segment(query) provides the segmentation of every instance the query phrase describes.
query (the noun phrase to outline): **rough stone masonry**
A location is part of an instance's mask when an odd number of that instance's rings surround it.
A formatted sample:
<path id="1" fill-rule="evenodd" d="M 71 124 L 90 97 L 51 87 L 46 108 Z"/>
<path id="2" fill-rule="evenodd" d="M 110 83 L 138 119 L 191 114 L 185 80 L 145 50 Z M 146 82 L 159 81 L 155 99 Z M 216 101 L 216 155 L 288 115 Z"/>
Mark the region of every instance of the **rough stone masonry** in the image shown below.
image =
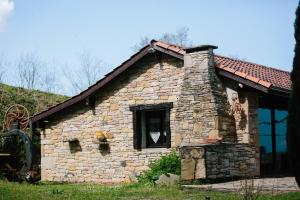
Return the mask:
<path id="1" fill-rule="evenodd" d="M 148 169 L 148 165 L 151 161 L 160 157 L 179 147 L 200 145 L 213 143 L 216 145 L 200 150 L 206 153 L 196 158 L 198 165 L 193 161 L 187 162 L 187 157 L 183 157 L 183 170 L 193 162 L 195 171 L 193 176 L 181 178 L 187 179 L 220 177 L 224 174 L 234 175 L 243 163 L 250 166 L 251 170 L 258 167 L 254 134 L 256 133 L 253 127 L 257 122 L 255 113 L 251 116 L 257 105 L 248 99 L 253 94 L 241 94 L 233 90 L 239 98 L 242 95 L 246 118 L 245 126 L 240 127 L 238 121 L 241 117 L 237 115 L 231 115 L 226 84 L 216 76 L 212 49 L 188 52 L 183 61 L 164 54 L 160 60 L 153 54 L 148 54 L 133 66 L 100 90 L 95 97 L 95 105 L 94 110 L 84 104 L 79 104 L 54 117 L 47 124 L 41 135 L 41 177 L 43 181 L 93 182 L 108 183 L 130 182 L 136 180 L 136 176 L 144 170 Z M 173 107 L 170 112 L 171 148 L 144 148 L 137 150 L 133 148 L 133 117 L 129 106 L 167 103 L 173 102 Z M 95 132 L 107 132 L 110 136 L 104 144 L 100 144 L 96 137 Z M 241 150 L 239 154 L 235 154 L 232 146 L 228 146 L 223 142 L 240 143 L 245 143 L 245 153 L 242 144 L 233 146 Z M 221 160 L 221 164 L 215 165 L 215 158 L 224 153 L 229 156 Z M 106 145 L 106 151 L 100 151 L 99 146 Z M 228 166 L 225 171 L 220 166 Z M 183 175 L 187 172 L 183 171 Z"/>

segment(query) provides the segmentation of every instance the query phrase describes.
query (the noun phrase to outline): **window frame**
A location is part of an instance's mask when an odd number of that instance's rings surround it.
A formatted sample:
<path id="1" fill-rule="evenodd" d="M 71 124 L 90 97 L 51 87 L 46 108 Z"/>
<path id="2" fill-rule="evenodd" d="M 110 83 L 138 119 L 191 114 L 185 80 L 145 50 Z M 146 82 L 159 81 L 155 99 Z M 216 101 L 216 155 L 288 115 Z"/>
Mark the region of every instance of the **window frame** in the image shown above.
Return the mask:
<path id="1" fill-rule="evenodd" d="M 136 105 L 130 106 L 130 110 L 132 111 L 133 115 L 133 143 L 134 149 L 136 149 L 140 150 L 146 148 L 170 148 L 171 146 L 171 138 L 170 117 L 170 111 L 173 107 L 173 102 L 166 102 L 168 103 L 152 104 L 140 105 Z M 154 111 L 159 111 L 164 112 L 165 117 L 161 117 L 161 120 L 164 119 L 163 123 L 160 124 L 165 127 L 166 135 L 166 141 L 164 145 L 151 145 L 149 146 L 148 138 L 149 134 L 148 135 L 146 130 L 146 147 L 142 148 L 142 112 L 145 112 L 145 116 L 147 112 L 156 112 Z M 145 123 L 146 128 L 147 130 L 147 123 Z M 162 127 L 161 130 L 163 130 Z"/>

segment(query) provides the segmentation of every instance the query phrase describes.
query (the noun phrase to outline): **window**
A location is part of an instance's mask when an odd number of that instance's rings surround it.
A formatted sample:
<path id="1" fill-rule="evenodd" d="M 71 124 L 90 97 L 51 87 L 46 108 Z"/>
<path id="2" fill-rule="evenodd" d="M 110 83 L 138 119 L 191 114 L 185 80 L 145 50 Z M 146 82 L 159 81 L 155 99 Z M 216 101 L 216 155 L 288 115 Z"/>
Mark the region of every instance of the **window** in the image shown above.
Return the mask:
<path id="1" fill-rule="evenodd" d="M 273 113 L 274 117 L 274 122 L 272 122 L 271 117 L 272 114 L 271 109 L 264 109 L 260 108 L 258 113 L 259 127 L 259 139 L 260 145 L 264 150 L 267 153 L 275 152 L 272 148 L 272 137 L 276 137 L 275 138 L 276 144 L 275 144 L 276 152 L 285 152 L 287 151 L 286 137 L 287 127 L 287 111 L 285 110 L 280 110 L 274 109 Z M 272 135 L 272 123 L 274 124 L 273 127 L 275 135 L 273 136 Z"/>
<path id="2" fill-rule="evenodd" d="M 288 114 L 286 110 L 275 110 L 275 122 L 276 140 L 276 152 L 286 152 L 287 150 L 286 138 L 287 130 L 287 116 Z"/>
<path id="3" fill-rule="evenodd" d="M 168 148 L 171 146 L 170 117 L 170 109 L 173 107 L 173 103 L 163 103 L 161 104 L 149 105 L 145 105 L 131 106 L 130 109 L 133 113 L 133 123 L 134 133 L 133 140 L 134 144 L 133 145 L 135 149 L 150 148 Z"/>
<path id="4" fill-rule="evenodd" d="M 262 148 L 263 152 L 267 153 L 271 153 L 272 151 L 272 142 L 271 117 L 271 113 L 270 109 L 264 109 L 260 108 L 258 113 L 259 127 L 258 125 L 259 139 L 260 147 Z"/>

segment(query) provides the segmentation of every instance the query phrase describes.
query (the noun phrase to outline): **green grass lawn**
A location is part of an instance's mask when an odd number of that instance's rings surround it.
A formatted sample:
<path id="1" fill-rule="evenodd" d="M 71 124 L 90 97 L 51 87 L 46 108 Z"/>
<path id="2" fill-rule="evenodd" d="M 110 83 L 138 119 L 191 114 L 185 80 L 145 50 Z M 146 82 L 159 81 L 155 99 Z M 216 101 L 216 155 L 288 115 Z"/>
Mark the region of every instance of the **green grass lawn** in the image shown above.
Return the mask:
<path id="1" fill-rule="evenodd" d="M 34 185 L 23 183 L 15 183 L 0 181 L 0 200 L 4 199 L 19 200 L 24 200 L 28 199 L 32 200 L 53 199 L 61 199 L 66 200 L 70 199 L 74 200 L 78 199 L 82 200 L 87 199 L 156 199 L 204 199 L 208 196 L 212 200 L 226 199 L 224 200 L 242 199 L 237 195 L 232 193 L 212 192 L 193 190 L 180 190 L 178 186 L 168 187 L 164 187 L 146 186 L 133 184 L 114 186 L 106 186 L 94 184 L 64 184 L 42 183 Z M 262 196 L 258 199 L 287 200 L 285 199 L 300 200 L 300 193 L 289 193 L 271 197 L 266 195 Z"/>

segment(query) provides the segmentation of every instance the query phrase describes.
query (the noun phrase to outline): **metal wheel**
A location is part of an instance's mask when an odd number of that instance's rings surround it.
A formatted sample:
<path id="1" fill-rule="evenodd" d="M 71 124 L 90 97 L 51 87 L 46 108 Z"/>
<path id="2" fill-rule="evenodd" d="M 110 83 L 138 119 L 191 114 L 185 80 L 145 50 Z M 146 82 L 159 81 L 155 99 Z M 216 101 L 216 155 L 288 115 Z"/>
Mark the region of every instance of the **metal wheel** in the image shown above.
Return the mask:
<path id="1" fill-rule="evenodd" d="M 24 106 L 17 104 L 10 106 L 7 110 L 5 114 L 4 121 L 4 125 L 3 129 L 8 131 L 13 123 L 18 123 L 20 127 L 21 130 L 25 130 L 27 128 L 29 121 L 29 115 L 28 111 Z"/>

